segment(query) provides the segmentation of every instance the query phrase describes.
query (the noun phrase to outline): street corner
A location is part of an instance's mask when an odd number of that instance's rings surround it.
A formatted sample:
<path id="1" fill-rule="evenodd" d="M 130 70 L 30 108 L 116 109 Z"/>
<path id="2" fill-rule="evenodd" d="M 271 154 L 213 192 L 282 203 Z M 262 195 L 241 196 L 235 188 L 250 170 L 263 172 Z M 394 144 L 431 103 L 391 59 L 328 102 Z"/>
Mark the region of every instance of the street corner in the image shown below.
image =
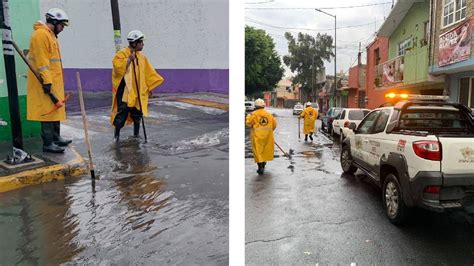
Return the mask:
<path id="1" fill-rule="evenodd" d="M 15 166 L 8 166 L 4 163 L 0 164 L 0 168 L 4 171 L 0 175 L 0 193 L 38 184 L 61 180 L 67 178 L 80 176 L 85 174 L 87 170 L 86 164 L 82 156 L 72 146 L 66 148 L 64 154 L 53 154 L 41 153 L 33 155 L 34 161 L 26 164 Z"/>
<path id="2" fill-rule="evenodd" d="M 228 111 L 229 110 L 229 106 L 228 102 L 226 103 L 210 100 L 201 99 L 193 98 L 178 98 L 174 100 L 176 101 L 199 106 L 214 108 L 219 109 L 224 111 Z"/>

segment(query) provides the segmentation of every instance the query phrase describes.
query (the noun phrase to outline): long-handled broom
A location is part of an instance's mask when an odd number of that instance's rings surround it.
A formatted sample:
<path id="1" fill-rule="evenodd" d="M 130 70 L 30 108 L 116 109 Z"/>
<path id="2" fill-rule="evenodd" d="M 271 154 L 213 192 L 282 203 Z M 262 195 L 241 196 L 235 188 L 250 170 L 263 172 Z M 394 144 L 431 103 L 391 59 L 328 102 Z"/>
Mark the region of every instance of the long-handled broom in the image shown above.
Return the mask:
<path id="1" fill-rule="evenodd" d="M 86 145 L 87 145 L 89 160 L 89 168 L 92 180 L 93 179 L 95 179 L 94 164 L 93 166 L 92 156 L 92 152 L 91 145 L 88 132 L 88 124 L 85 109 L 83 97 L 81 81 L 79 72 L 76 72 L 76 76 L 78 89 L 80 104 L 83 121 L 84 130 Z"/>

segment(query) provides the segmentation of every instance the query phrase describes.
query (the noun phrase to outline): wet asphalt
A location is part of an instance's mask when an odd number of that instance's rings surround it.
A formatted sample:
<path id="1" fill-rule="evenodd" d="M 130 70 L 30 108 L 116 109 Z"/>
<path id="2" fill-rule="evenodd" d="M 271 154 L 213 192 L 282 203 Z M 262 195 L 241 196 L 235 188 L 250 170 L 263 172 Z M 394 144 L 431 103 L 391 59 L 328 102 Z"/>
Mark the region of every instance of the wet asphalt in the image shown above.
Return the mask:
<path id="1" fill-rule="evenodd" d="M 324 264 L 359 265 L 474 265 L 474 217 L 464 212 L 435 213 L 416 208 L 413 216 L 406 225 L 399 227 L 393 225 L 386 219 L 381 202 L 381 190 L 359 171 L 354 176 L 342 174 L 339 158 L 340 152 L 338 141 L 333 142 L 329 136 L 320 132 L 317 133 L 313 142 L 304 142 L 304 134 L 298 139 L 298 120 L 289 109 L 269 109 L 276 117 L 278 124 L 275 134 L 275 140 L 287 153 L 291 149 L 294 153 L 290 158 L 284 157 L 281 151 L 275 146 L 275 160 L 267 163 L 266 172 L 260 176 L 255 172 L 257 168 L 251 153 L 251 147 L 246 129 L 245 177 L 246 183 L 245 263 L 249 265 L 274 264 L 289 265 L 320 265 Z M 320 127 L 319 120 L 316 128 Z"/>
<path id="2" fill-rule="evenodd" d="M 228 176 L 229 148 L 228 113 L 217 109 L 201 107 L 160 99 L 153 99 L 150 105 L 150 117 L 145 118 L 148 143 L 144 143 L 143 135 L 140 139 L 133 138 L 131 125 L 122 130 L 120 143 L 113 142 L 113 129 L 109 124 L 110 98 L 92 95 L 87 98 L 90 135 L 92 141 L 93 159 L 99 179 L 93 187 L 89 175 L 62 181 L 39 185 L 0 194 L 0 265 L 24 264 L 28 265 L 69 263 L 80 264 L 122 265 L 139 264 L 151 265 L 176 264 L 228 265 L 229 227 Z M 68 121 L 61 126 L 62 136 L 73 138 L 73 145 L 87 159 L 82 128 L 82 120 L 77 104 L 71 103 L 68 110 Z"/>

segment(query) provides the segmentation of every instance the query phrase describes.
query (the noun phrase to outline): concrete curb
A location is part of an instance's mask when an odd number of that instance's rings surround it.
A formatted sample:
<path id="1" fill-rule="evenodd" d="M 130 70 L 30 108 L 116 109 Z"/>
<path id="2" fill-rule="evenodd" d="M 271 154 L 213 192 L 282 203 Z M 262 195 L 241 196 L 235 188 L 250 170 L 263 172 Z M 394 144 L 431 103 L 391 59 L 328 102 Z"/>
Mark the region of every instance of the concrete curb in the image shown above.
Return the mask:
<path id="1" fill-rule="evenodd" d="M 84 175 L 86 172 L 86 165 L 83 158 L 75 149 L 71 147 L 70 150 L 74 154 L 75 158 L 65 163 L 56 164 L 48 166 L 44 166 L 36 169 L 27 170 L 19 173 L 0 177 L 0 193 L 17 189 L 24 187 L 53 181 L 62 180 L 66 178 Z"/>
<path id="2" fill-rule="evenodd" d="M 226 111 L 230 110 L 229 109 L 229 105 L 227 104 L 211 101 L 198 99 L 188 98 L 179 98 L 174 100 L 176 101 L 191 104 L 201 106 L 214 108 L 219 109 Z"/>

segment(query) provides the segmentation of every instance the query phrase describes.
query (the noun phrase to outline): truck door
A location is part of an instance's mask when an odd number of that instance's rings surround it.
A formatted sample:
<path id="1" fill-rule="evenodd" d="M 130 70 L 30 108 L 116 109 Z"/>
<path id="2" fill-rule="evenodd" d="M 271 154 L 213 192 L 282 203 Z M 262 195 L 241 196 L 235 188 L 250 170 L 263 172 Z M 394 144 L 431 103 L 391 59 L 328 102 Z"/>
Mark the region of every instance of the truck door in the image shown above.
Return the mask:
<path id="1" fill-rule="evenodd" d="M 369 163 L 369 142 L 374 125 L 379 114 L 380 110 L 374 110 L 365 117 L 361 122 L 355 131 L 354 138 L 354 143 L 351 143 L 351 153 L 353 158 L 356 162 L 367 170 L 370 170 Z"/>

